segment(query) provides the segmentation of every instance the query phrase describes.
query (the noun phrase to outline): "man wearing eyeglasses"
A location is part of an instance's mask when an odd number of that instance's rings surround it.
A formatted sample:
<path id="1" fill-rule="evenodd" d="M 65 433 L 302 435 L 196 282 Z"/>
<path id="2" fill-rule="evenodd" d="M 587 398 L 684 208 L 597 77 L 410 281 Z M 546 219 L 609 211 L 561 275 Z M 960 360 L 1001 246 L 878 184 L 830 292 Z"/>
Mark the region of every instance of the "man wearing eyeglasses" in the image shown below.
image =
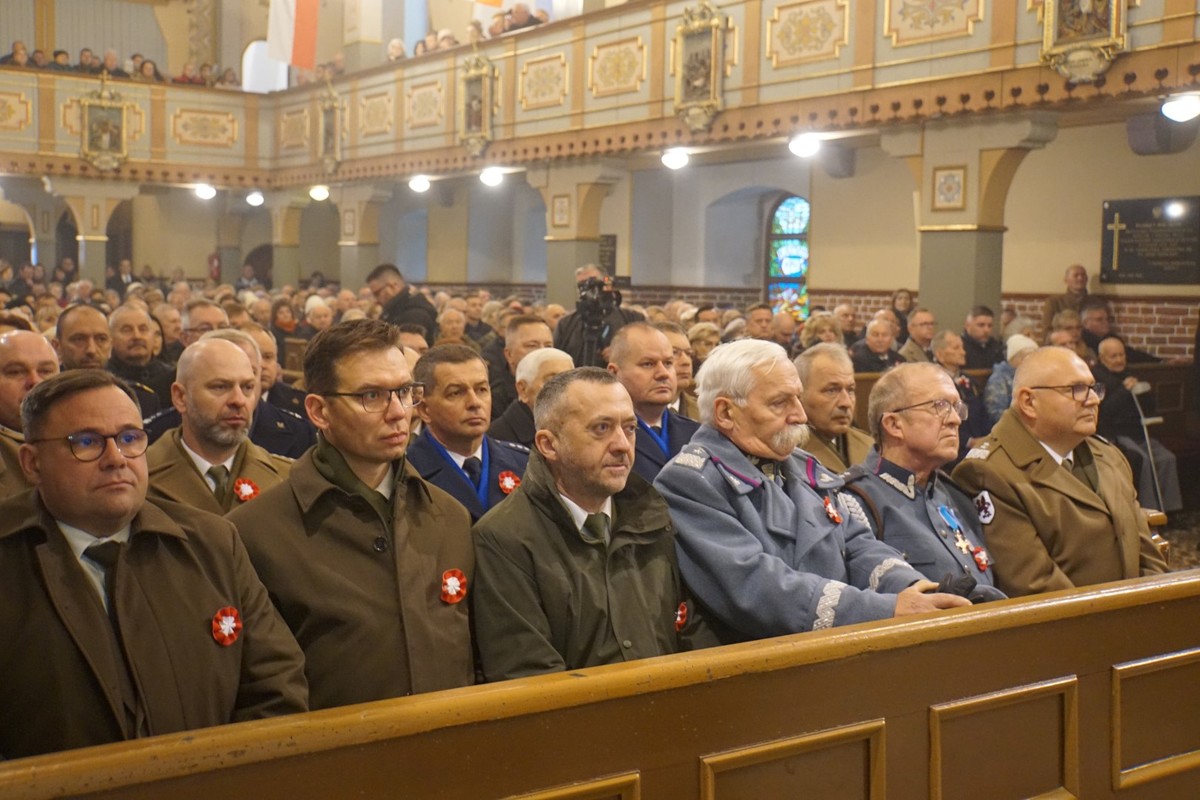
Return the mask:
<path id="1" fill-rule="evenodd" d="M 194 343 L 207 332 L 230 327 L 228 315 L 221 306 L 205 298 L 198 298 L 188 302 L 182 316 L 182 333 L 181 340 L 185 347 Z"/>
<path id="2" fill-rule="evenodd" d="M 1096 383 L 1086 364 L 1072 351 L 1052 346 L 1033 351 L 1016 370 L 1012 403 L 990 434 L 954 471 L 953 478 L 973 495 L 999 588 L 1013 597 L 1165 572 L 1167 568 L 1151 539 L 1146 519 L 1139 507 L 1129 464 L 1115 447 L 1094 436 L 1104 385 Z"/>
<path id="3" fill-rule="evenodd" d="M 305 653 L 312 708 L 324 708 L 473 684 L 474 672 L 467 598 L 475 575 L 469 513 L 449 495 L 422 479 L 406 459 L 412 410 L 422 399 L 421 387 L 414 384 L 394 326 L 378 319 L 337 323 L 314 337 L 305 352 L 306 409 L 319 432 L 318 443 L 293 464 L 288 481 L 228 514 L 244 536 L 251 559 Z"/>
<path id="4" fill-rule="evenodd" d="M 972 599 L 999 599 L 1003 596 L 994 590 L 994 577 L 973 499 L 940 470 L 957 457 L 960 425 L 969 414 L 949 376 L 937 364 L 903 364 L 884 374 L 872 389 L 867 409 L 871 432 L 879 446 L 843 476 L 847 489 L 859 495 L 875 536 L 903 553 L 906 561 L 933 581 L 970 579 L 980 590 L 971 589 Z"/>
<path id="5" fill-rule="evenodd" d="M 0 726 L 0 757 L 13 758 L 308 710 L 302 653 L 270 602 L 232 525 L 216 516 L 174 503 L 147 500 L 146 440 L 134 394 L 121 380 L 101 370 L 81 368 L 47 379 L 30 391 L 21 408 L 28 439 L 20 451 L 21 465 L 35 489 L 0 503 L 0 636 L 7 646 L 0 648 L 0 702 L 7 723 Z"/>

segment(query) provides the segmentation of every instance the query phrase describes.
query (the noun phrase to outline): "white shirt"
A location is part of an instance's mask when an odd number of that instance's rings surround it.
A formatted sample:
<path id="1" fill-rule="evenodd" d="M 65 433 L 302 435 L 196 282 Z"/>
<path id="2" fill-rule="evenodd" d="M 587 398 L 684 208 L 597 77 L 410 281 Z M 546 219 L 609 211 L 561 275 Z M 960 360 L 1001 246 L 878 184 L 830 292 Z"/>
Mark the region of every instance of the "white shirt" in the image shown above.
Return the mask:
<path id="1" fill-rule="evenodd" d="M 101 565 L 84 556 L 84 551 L 93 544 L 111 541 L 123 543 L 129 540 L 131 526 L 128 525 L 109 537 L 99 538 L 81 529 L 56 520 L 59 528 L 93 588 L 97 593 L 106 611 L 108 610 L 108 602 L 104 588 L 105 568 Z"/>
<path id="2" fill-rule="evenodd" d="M 1039 442 L 1052 457 L 1056 462 L 1057 464 L 1062 465 L 1063 461 L 1073 455 L 1070 453 L 1063 455 L 1059 454 L 1047 444 L 1039 440 Z"/>
<path id="3" fill-rule="evenodd" d="M 192 462 L 212 492 L 216 492 L 216 484 L 212 477 L 207 474 L 208 470 L 212 467 L 217 465 L 209 462 L 197 453 L 191 449 L 181 437 L 180 441 L 185 452 Z M 236 450 L 234 455 L 219 465 L 225 467 L 232 477 L 232 466 L 236 456 Z"/>
<path id="4" fill-rule="evenodd" d="M 395 469 L 394 465 L 389 465 L 387 472 L 380 484 L 374 487 L 374 490 L 383 496 L 386 500 L 390 501 L 393 493 L 395 480 Z"/>
<path id="5" fill-rule="evenodd" d="M 574 523 L 578 531 L 582 533 L 584 524 L 590 513 L 584 509 L 564 494 L 559 493 L 559 497 L 565 507 L 571 516 Z M 599 513 L 601 513 L 608 517 L 610 530 L 612 519 L 612 498 L 610 497 L 605 499 Z"/>

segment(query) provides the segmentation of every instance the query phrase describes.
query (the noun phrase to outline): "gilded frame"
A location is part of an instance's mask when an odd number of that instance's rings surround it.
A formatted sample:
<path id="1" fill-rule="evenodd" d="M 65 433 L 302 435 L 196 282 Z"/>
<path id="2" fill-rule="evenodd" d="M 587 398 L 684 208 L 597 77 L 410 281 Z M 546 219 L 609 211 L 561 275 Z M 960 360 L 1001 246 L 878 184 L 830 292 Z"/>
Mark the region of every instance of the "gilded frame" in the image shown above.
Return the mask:
<path id="1" fill-rule="evenodd" d="M 1073 0 L 1043 0 L 1043 41 L 1041 58 L 1065 77 L 1077 83 L 1091 82 L 1108 69 L 1118 53 L 1126 49 L 1126 29 L 1125 0 L 1093 0 L 1083 3 Z M 1082 11 L 1084 5 L 1093 6 L 1093 11 Z"/>
<path id="2" fill-rule="evenodd" d="M 672 52 L 675 76 L 674 113 L 695 133 L 709 130 L 715 117 L 723 110 L 724 50 L 725 17 L 706 0 L 701 0 L 699 6 L 684 8 L 682 21 L 676 28 Z"/>
<path id="3" fill-rule="evenodd" d="M 330 87 L 320 97 L 319 104 L 317 145 L 318 143 L 318 157 L 326 172 L 331 173 L 335 171 L 343 156 L 342 147 L 342 124 L 343 110 L 340 96 Z"/>
<path id="4" fill-rule="evenodd" d="M 493 137 L 494 84 L 497 71 L 490 60 L 480 54 L 468 56 L 463 63 L 459 86 L 457 109 L 457 127 L 459 141 L 474 158 L 482 155 Z"/>
<path id="5" fill-rule="evenodd" d="M 95 96 L 79 98 L 81 122 L 81 158 L 101 171 L 115 171 L 128 157 L 126 138 L 127 132 L 127 104 L 119 100 L 117 95 L 110 92 L 100 92 Z"/>
<path id="6" fill-rule="evenodd" d="M 966 197 L 967 167 L 963 166 L 937 167 L 933 168 L 931 179 L 931 211 L 951 211 L 964 210 L 966 206 Z"/>

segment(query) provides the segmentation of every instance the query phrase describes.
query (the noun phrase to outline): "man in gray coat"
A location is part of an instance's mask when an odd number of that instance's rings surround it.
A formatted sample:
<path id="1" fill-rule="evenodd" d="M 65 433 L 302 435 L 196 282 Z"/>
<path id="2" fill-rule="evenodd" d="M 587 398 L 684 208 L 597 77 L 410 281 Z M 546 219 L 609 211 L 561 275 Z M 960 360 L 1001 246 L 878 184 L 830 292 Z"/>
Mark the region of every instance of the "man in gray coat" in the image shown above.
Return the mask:
<path id="1" fill-rule="evenodd" d="M 931 591 L 937 587 L 904 561 L 899 552 L 874 538 L 860 503 L 839 491 L 843 482 L 802 449 L 806 416 L 800 400 L 802 386 L 797 371 L 782 348 L 771 342 L 740 340 L 714 349 L 699 375 L 699 402 L 703 424 L 690 443 L 659 474 L 655 484 L 671 509 L 681 573 L 706 614 L 728 628 L 720 632 L 724 641 L 755 639 L 965 605 L 966 598 Z"/>

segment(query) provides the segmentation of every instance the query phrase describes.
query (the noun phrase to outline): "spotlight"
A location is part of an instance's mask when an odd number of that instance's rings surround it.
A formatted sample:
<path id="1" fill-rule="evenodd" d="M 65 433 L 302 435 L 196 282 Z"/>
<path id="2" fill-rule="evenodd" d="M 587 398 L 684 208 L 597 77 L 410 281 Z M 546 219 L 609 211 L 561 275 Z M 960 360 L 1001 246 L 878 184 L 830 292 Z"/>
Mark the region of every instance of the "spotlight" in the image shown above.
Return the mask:
<path id="1" fill-rule="evenodd" d="M 194 192 L 197 197 L 203 200 L 211 200 L 216 196 L 217 192 L 215 188 L 207 184 L 201 184 L 194 187 Z"/>
<path id="2" fill-rule="evenodd" d="M 682 148 L 672 148 L 663 152 L 661 159 L 663 165 L 672 170 L 678 170 L 688 165 L 690 158 L 688 152 Z"/>
<path id="3" fill-rule="evenodd" d="M 1169 97 L 1161 105 L 1161 113 L 1169 119 L 1175 122 L 1186 122 L 1200 116 L 1200 95 L 1194 94 L 1186 94 Z"/>
<path id="4" fill-rule="evenodd" d="M 315 185 L 310 188 L 309 193 L 310 198 L 315 201 L 320 202 L 327 200 L 330 194 L 329 187 L 325 185 Z"/>
<path id="5" fill-rule="evenodd" d="M 431 183 L 428 177 L 424 175 L 415 175 L 410 180 L 408 184 L 411 191 L 418 193 L 423 193 L 429 190 Z"/>
<path id="6" fill-rule="evenodd" d="M 809 158 L 815 155 L 819 150 L 821 146 L 821 139 L 815 134 L 810 132 L 800 134 L 794 137 L 790 140 L 788 145 L 789 149 L 794 155 L 804 158 Z"/>
<path id="7" fill-rule="evenodd" d="M 1170 201 L 1165 205 L 1164 210 L 1165 215 L 1170 219 L 1181 219 L 1187 214 L 1187 208 L 1186 204 L 1180 201 Z"/>
<path id="8" fill-rule="evenodd" d="M 479 178 L 481 182 L 490 187 L 494 187 L 500 185 L 504 179 L 504 173 L 497 167 L 486 167 L 480 174 Z"/>
<path id="9" fill-rule="evenodd" d="M 261 191 L 254 191 L 246 196 L 246 203 L 253 207 L 258 207 L 263 205 L 265 198 Z"/>

